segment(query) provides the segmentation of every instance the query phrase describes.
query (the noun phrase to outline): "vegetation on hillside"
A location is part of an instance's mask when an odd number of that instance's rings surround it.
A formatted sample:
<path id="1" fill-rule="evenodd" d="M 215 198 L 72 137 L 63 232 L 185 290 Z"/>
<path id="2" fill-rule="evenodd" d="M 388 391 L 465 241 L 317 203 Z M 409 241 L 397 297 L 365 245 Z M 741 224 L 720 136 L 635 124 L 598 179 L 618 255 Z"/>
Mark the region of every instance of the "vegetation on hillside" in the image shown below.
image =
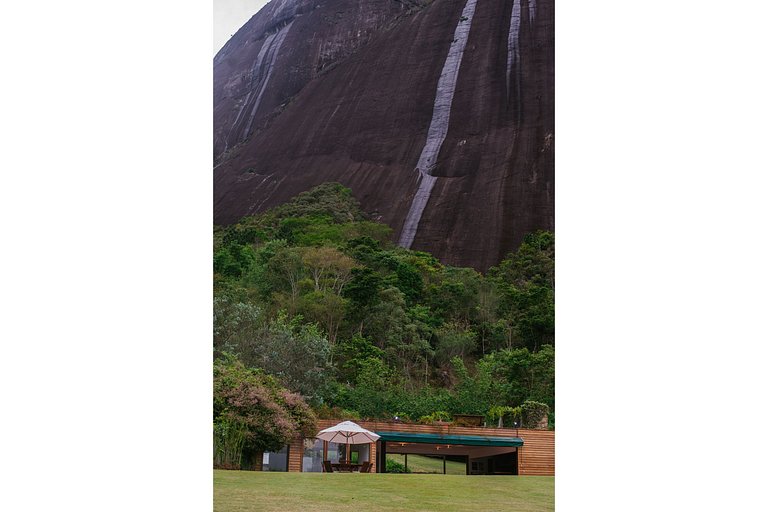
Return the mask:
<path id="1" fill-rule="evenodd" d="M 428 253 L 394 247 L 389 226 L 367 219 L 348 188 L 328 182 L 300 195 L 285 205 L 225 227 L 214 228 L 214 358 L 268 375 L 291 392 L 299 393 L 319 417 L 389 418 L 394 415 L 415 420 L 439 413 L 484 415 L 494 424 L 499 421 L 499 408 L 521 408 L 516 420 L 526 421 L 524 411 L 554 413 L 554 235 L 546 231 L 528 234 L 519 248 L 484 275 L 472 269 L 445 266 Z"/>

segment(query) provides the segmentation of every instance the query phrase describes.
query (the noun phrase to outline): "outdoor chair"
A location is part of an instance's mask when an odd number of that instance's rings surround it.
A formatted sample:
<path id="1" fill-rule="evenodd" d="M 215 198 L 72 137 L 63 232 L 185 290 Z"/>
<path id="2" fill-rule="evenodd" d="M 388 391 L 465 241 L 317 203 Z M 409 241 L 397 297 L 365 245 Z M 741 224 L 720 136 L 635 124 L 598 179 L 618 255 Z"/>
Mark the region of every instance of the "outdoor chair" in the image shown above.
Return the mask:
<path id="1" fill-rule="evenodd" d="M 372 464 L 368 461 L 364 461 L 361 466 L 359 472 L 362 473 L 370 473 Z"/>
<path id="2" fill-rule="evenodd" d="M 324 472 L 332 473 L 333 472 L 333 468 L 331 462 L 329 461 L 323 461 L 323 468 Z"/>

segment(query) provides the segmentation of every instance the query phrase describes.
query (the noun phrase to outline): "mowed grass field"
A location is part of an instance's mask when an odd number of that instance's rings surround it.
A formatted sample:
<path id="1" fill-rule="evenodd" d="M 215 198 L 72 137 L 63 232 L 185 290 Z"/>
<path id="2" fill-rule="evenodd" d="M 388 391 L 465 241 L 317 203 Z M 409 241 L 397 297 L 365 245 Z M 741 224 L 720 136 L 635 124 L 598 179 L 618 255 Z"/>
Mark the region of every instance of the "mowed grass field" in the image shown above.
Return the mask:
<path id="1" fill-rule="evenodd" d="M 214 512 L 247 512 L 256 511 L 299 512 L 332 511 L 336 512 L 385 511 L 423 511 L 460 512 L 472 510 L 534 512 L 554 511 L 554 477 L 520 476 L 485 476 L 406 474 L 312 473 L 288 473 L 214 470 Z"/>

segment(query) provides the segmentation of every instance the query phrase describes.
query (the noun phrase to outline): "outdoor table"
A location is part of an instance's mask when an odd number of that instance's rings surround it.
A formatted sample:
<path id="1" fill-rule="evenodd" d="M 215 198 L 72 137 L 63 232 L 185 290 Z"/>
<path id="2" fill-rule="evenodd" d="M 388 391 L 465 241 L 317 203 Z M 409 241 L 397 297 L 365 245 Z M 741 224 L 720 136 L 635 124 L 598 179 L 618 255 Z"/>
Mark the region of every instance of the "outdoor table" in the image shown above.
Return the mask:
<path id="1" fill-rule="evenodd" d="M 332 468 L 333 466 L 334 471 L 343 472 L 358 472 L 362 466 L 361 464 L 347 463 L 332 463 Z"/>

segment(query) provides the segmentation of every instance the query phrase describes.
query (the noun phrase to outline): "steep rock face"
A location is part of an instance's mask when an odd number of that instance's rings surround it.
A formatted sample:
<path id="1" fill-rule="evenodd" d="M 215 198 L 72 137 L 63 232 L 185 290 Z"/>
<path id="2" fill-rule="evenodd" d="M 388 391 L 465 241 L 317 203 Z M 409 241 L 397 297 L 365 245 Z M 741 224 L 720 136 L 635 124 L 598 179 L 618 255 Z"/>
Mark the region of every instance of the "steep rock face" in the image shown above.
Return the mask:
<path id="1" fill-rule="evenodd" d="M 401 245 L 432 252 L 444 262 L 484 269 L 496 263 L 534 229 L 554 229 L 554 16 L 552 0 L 435 0 L 431 2 L 399 2 L 392 0 L 274 0 L 237 33 L 214 59 L 215 223 L 228 223 L 281 203 L 300 192 L 325 181 L 338 181 L 350 187 L 365 209 L 393 227 Z"/>
<path id="2" fill-rule="evenodd" d="M 265 121 L 312 79 L 322 73 L 366 43 L 371 37 L 407 9 L 404 4 L 389 0 L 273 0 L 239 30 L 214 58 L 214 151 L 217 156 L 260 130 Z"/>

